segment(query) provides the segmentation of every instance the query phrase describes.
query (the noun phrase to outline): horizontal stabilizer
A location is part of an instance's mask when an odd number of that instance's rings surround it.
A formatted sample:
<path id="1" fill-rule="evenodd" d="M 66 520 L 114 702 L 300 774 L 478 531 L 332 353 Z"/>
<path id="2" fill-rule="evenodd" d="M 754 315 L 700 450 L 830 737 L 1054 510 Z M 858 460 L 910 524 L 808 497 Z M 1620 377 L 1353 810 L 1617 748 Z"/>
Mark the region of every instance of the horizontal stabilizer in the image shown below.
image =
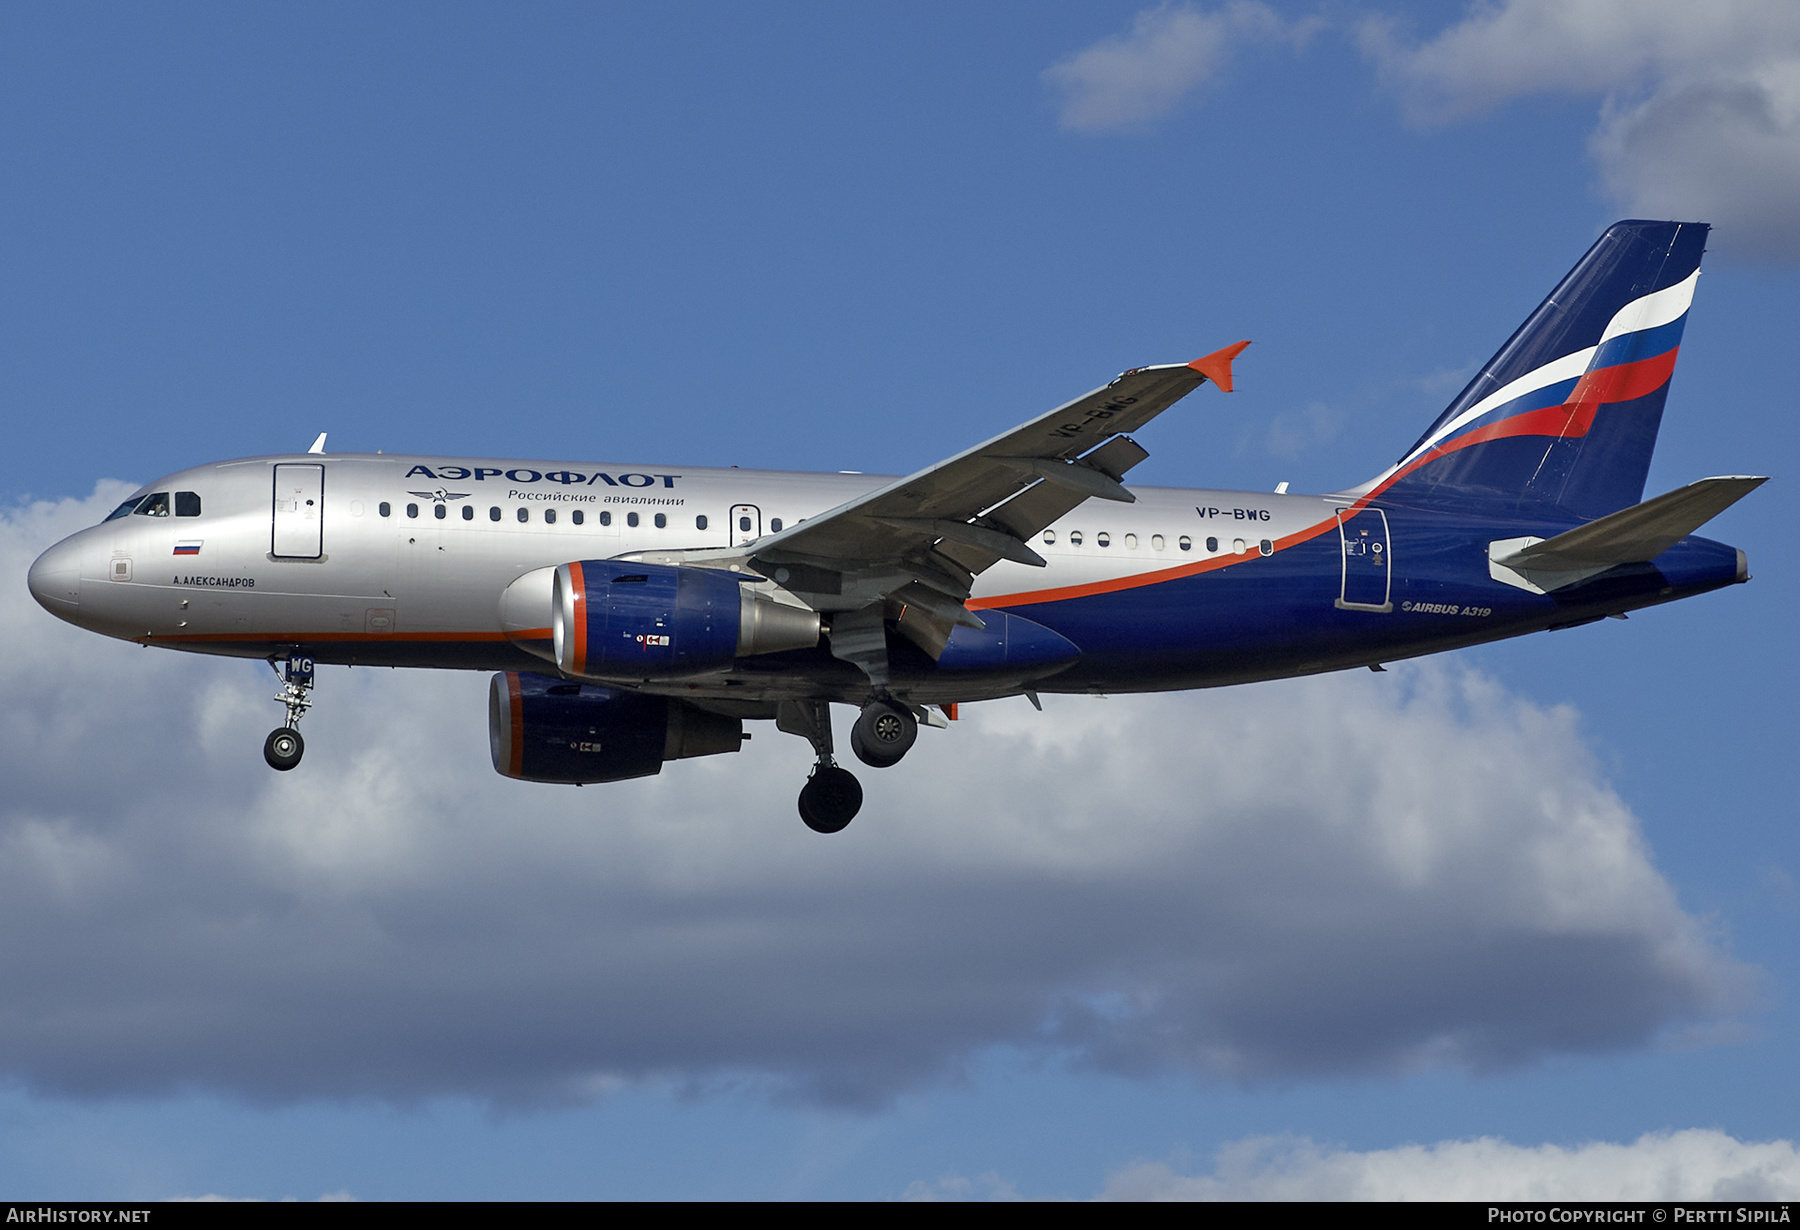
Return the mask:
<path id="1" fill-rule="evenodd" d="M 1651 561 L 1768 480 L 1757 476 L 1708 477 L 1548 539 L 1527 538 L 1503 540 L 1489 544 L 1490 574 L 1496 579 L 1541 593 L 1561 588 L 1619 565 Z"/>

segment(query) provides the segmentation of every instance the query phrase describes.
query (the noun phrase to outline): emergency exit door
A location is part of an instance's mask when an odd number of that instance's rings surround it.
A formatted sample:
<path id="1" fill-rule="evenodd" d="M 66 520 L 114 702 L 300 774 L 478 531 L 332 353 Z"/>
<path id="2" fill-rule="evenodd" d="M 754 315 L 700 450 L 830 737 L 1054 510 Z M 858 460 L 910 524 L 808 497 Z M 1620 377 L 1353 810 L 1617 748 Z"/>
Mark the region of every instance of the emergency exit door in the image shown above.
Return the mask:
<path id="1" fill-rule="evenodd" d="M 737 546 L 744 546 L 754 542 L 762 536 L 762 529 L 760 508 L 754 505 L 741 504 L 732 507 L 730 515 L 731 542 Z"/>
<path id="2" fill-rule="evenodd" d="M 272 555 L 283 558 L 319 559 L 322 555 L 323 464 L 292 463 L 275 465 L 272 522 Z"/>

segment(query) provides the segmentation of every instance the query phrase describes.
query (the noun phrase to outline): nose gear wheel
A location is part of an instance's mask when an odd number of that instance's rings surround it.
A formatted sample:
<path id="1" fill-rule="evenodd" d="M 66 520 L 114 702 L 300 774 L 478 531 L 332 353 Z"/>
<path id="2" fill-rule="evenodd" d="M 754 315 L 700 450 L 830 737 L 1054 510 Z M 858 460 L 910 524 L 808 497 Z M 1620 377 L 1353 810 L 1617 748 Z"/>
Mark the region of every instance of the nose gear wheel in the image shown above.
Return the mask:
<path id="1" fill-rule="evenodd" d="M 304 741 L 298 730 L 282 727 L 271 732 L 266 739 L 263 754 L 269 766 L 278 771 L 289 771 L 299 764 L 304 752 Z"/>

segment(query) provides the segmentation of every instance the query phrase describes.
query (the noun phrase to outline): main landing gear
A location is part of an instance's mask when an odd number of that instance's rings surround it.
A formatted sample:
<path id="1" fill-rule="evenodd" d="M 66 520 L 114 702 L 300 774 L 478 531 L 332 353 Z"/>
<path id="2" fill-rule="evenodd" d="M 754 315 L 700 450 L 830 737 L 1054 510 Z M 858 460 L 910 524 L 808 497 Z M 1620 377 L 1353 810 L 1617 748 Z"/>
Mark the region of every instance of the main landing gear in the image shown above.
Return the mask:
<path id="1" fill-rule="evenodd" d="M 836 833 L 846 827 L 859 811 L 863 801 L 863 792 L 856 776 L 836 764 L 829 755 L 821 758 L 799 795 L 798 808 L 802 819 L 812 830 L 822 833 Z"/>
<path id="2" fill-rule="evenodd" d="M 845 828 L 857 814 L 863 802 L 862 788 L 853 774 L 837 765 L 833 753 L 833 739 L 828 702 L 823 700 L 781 701 L 777 714 L 777 729 L 808 738 L 817 757 L 816 764 L 798 799 L 799 814 L 808 827 L 819 833 L 835 833 Z"/>
<path id="3" fill-rule="evenodd" d="M 315 682 L 315 666 L 313 658 L 295 655 L 287 659 L 284 671 L 276 667 L 274 658 L 270 658 L 270 665 L 282 682 L 282 692 L 273 699 L 286 706 L 287 716 L 284 725 L 270 732 L 264 744 L 264 757 L 269 766 L 278 771 L 288 771 L 300 764 L 304 751 L 304 741 L 297 728 L 298 722 L 312 703 L 309 694 Z"/>
<path id="4" fill-rule="evenodd" d="M 828 702 L 823 700 L 783 701 L 778 709 L 777 726 L 785 732 L 801 735 L 810 741 L 817 757 L 815 767 L 799 796 L 798 811 L 809 828 L 825 834 L 842 831 L 860 811 L 864 793 L 855 776 L 835 762 Z M 873 768 L 894 766 L 906 753 L 917 739 L 918 721 L 913 711 L 895 701 L 883 698 L 869 701 L 851 729 L 851 746 L 858 759 Z"/>
<path id="5" fill-rule="evenodd" d="M 918 730 L 917 719 L 910 710 L 894 702 L 874 699 L 864 707 L 851 731 L 851 743 L 854 754 L 865 764 L 875 768 L 890 767 L 899 762 L 915 743 Z"/>

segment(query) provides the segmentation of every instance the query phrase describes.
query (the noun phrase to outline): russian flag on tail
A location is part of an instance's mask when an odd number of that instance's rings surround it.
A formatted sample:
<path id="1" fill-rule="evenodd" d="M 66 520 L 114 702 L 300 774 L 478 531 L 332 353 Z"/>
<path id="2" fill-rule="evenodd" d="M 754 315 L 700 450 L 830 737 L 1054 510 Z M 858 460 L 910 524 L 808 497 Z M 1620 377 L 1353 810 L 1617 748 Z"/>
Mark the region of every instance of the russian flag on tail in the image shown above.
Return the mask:
<path id="1" fill-rule="evenodd" d="M 1636 503 L 1641 497 L 1666 395 L 1696 284 L 1708 226 L 1694 223 L 1628 221 L 1613 225 L 1392 470 L 1360 490 L 1400 503 L 1518 510 L 1562 511 L 1590 520 Z"/>

